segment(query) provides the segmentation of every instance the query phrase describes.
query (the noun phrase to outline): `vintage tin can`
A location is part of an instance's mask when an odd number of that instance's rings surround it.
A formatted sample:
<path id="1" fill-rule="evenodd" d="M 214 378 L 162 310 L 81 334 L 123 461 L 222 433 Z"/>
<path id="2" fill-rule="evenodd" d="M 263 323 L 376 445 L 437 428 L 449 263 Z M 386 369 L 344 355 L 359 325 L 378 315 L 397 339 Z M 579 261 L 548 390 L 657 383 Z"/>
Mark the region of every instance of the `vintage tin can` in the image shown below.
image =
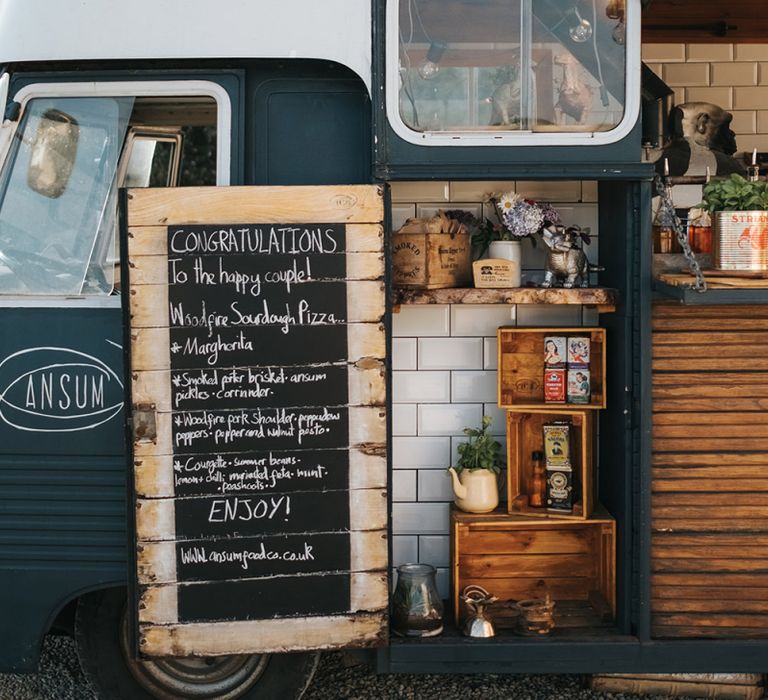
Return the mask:
<path id="1" fill-rule="evenodd" d="M 546 495 L 546 507 L 548 511 L 567 513 L 571 513 L 573 509 L 574 498 L 573 475 L 571 468 L 560 467 L 555 469 L 547 468 Z"/>
<path id="2" fill-rule="evenodd" d="M 589 366 L 590 362 L 590 345 L 591 341 L 590 337 L 584 336 L 573 336 L 567 338 L 567 363 L 569 368 L 574 367 L 585 368 Z"/>
<path id="3" fill-rule="evenodd" d="M 566 403 L 566 369 L 544 369 L 544 401 L 548 403 Z"/>
<path id="4" fill-rule="evenodd" d="M 712 218 L 713 232 L 713 265 L 716 269 L 727 270 L 758 271 L 768 270 L 768 211 L 728 211 L 715 213 Z"/>
<path id="5" fill-rule="evenodd" d="M 567 354 L 566 347 L 566 336 L 546 336 L 544 339 L 544 364 L 545 368 L 554 368 L 565 367 Z"/>
<path id="6" fill-rule="evenodd" d="M 570 423 L 562 422 L 555 422 L 542 425 L 544 440 L 545 464 L 548 469 L 571 468 L 570 443 Z"/>
<path id="7" fill-rule="evenodd" d="M 591 401 L 590 374 L 589 369 L 583 368 L 568 368 L 567 375 L 567 402 L 575 404 L 589 404 Z"/>

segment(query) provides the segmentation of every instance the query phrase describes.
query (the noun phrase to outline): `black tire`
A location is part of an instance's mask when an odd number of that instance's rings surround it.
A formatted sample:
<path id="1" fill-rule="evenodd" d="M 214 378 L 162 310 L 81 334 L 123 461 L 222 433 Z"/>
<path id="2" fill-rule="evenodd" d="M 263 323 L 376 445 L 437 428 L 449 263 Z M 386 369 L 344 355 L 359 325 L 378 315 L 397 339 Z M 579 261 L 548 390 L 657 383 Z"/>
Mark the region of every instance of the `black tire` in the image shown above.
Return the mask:
<path id="1" fill-rule="evenodd" d="M 141 660 L 132 659 L 129 649 L 125 589 L 113 588 L 95 592 L 79 599 L 75 619 L 75 639 L 82 669 L 96 696 L 101 700 L 233 700 L 298 700 L 309 685 L 319 659 L 319 653 L 301 653 L 200 658 Z"/>

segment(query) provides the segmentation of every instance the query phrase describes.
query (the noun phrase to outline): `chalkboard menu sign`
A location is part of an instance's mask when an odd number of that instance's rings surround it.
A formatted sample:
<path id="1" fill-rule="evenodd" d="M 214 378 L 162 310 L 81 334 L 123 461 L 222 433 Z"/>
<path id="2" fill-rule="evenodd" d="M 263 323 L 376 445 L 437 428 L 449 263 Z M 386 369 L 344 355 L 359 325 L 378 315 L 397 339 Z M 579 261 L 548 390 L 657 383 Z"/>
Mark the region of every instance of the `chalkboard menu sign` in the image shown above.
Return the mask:
<path id="1" fill-rule="evenodd" d="M 385 318 L 382 195 L 375 186 L 342 187 L 254 187 L 130 190 L 127 199 L 127 230 L 123 270 L 124 298 L 130 321 L 130 398 L 133 426 L 137 614 L 139 650 L 146 655 L 221 654 L 371 645 L 385 641 L 387 593 L 386 499 Z"/>

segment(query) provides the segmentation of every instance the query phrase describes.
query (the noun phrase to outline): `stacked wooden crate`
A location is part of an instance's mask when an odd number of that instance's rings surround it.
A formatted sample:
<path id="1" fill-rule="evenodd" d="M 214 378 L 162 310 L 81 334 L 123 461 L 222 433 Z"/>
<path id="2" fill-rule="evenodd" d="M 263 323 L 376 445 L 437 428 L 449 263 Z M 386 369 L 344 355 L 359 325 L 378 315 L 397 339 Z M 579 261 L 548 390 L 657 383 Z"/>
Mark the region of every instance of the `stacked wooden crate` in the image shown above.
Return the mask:
<path id="1" fill-rule="evenodd" d="M 653 311 L 652 580 L 652 629 L 655 637 L 768 637 L 768 404 L 768 306 L 685 306 L 657 303 Z"/>
<path id="2" fill-rule="evenodd" d="M 551 596 L 555 601 L 556 627 L 591 627 L 609 625 L 615 615 L 615 520 L 597 505 L 594 448 L 597 410 L 605 407 L 605 330 L 598 328 L 516 328 L 498 330 L 498 404 L 507 411 L 507 505 L 501 510 L 481 515 L 452 510 L 452 590 L 455 615 L 460 619 L 462 608 L 459 596 L 466 585 L 481 585 L 502 601 L 495 615 L 500 627 L 507 625 L 505 601 Z M 530 506 L 527 486 L 532 468 L 530 457 L 533 451 L 543 451 L 543 424 L 564 421 L 570 424 L 574 479 L 581 492 L 570 514 Z M 590 337 L 591 396 L 585 404 L 547 403 L 544 398 L 544 338 L 555 335 Z"/>

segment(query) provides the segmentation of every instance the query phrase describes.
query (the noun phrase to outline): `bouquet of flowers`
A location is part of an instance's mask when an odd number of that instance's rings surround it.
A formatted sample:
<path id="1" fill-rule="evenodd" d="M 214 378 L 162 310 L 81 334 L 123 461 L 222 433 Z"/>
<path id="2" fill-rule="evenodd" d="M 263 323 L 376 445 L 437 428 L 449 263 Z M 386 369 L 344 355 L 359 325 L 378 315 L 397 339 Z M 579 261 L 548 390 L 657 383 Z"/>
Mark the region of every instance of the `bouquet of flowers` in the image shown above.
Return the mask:
<path id="1" fill-rule="evenodd" d="M 499 240 L 516 240 L 531 236 L 537 233 L 546 226 L 560 224 L 561 220 L 559 213 L 548 203 L 540 203 L 533 200 L 527 199 L 516 193 L 506 193 L 500 197 L 497 206 L 501 213 L 501 220 L 506 230 Z"/>
<path id="2" fill-rule="evenodd" d="M 471 214 L 462 210 L 446 211 L 447 216 L 458 219 L 472 231 L 472 243 L 479 250 L 478 256 L 483 255 L 492 241 L 504 240 L 508 241 L 531 237 L 535 245 L 534 235 L 547 226 L 561 224 L 561 218 L 558 212 L 548 203 L 527 199 L 514 192 L 499 194 L 493 193 L 486 195 L 485 202 L 491 204 L 496 221 L 486 218 L 478 219 Z"/>

